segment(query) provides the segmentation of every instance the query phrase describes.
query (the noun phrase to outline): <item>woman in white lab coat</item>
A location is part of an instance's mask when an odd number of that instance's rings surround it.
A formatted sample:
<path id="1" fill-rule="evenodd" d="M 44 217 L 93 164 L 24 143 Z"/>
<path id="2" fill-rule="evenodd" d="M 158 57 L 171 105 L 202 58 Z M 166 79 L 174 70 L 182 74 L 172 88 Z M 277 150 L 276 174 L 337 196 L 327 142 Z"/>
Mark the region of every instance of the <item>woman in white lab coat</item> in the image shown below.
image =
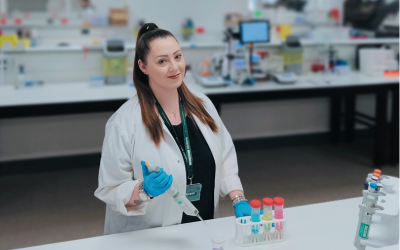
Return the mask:
<path id="1" fill-rule="evenodd" d="M 199 220 L 195 217 L 186 216 L 166 191 L 173 184 L 178 191 L 188 197 L 199 211 L 203 219 L 212 219 L 218 207 L 219 198 L 228 195 L 232 200 L 236 216 L 250 216 L 251 209 L 243 194 L 243 189 L 238 174 L 238 167 L 235 149 L 231 138 L 212 103 L 205 95 L 189 91 L 183 81 L 185 70 L 185 62 L 177 40 L 170 32 L 160 29 L 153 22 L 141 26 L 136 43 L 133 79 L 137 93 L 114 113 L 107 122 L 99 173 L 99 186 L 95 192 L 95 196 L 107 204 L 104 234 L 110 234 L 184 223 Z M 145 164 L 146 160 L 152 165 L 162 168 L 159 172 L 151 173 Z M 190 197 L 193 192 L 186 192 L 193 187 L 200 188 L 200 197 L 196 196 Z"/>

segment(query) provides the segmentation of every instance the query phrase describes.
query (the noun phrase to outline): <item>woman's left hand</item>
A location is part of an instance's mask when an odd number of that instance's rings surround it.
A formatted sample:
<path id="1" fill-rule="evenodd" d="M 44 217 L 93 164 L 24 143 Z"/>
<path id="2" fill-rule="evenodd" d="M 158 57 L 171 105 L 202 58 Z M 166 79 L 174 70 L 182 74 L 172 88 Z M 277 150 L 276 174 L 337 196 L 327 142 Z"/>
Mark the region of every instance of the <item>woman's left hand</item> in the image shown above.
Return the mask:
<path id="1" fill-rule="evenodd" d="M 236 217 L 239 218 L 237 217 L 251 216 L 251 208 L 250 204 L 246 201 L 242 201 L 235 204 L 234 208 Z M 261 209 L 260 214 L 263 214 L 263 212 Z"/>

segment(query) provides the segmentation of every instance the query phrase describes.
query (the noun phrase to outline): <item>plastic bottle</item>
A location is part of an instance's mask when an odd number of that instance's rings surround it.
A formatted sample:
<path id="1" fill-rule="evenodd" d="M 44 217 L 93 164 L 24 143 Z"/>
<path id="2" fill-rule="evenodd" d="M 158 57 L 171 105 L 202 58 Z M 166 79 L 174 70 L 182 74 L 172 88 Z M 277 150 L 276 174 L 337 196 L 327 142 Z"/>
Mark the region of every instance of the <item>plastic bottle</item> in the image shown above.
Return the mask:
<path id="1" fill-rule="evenodd" d="M 274 218 L 279 219 L 283 219 L 283 215 L 284 199 L 281 197 L 275 197 L 274 200 L 274 209 L 275 215 L 274 213 Z"/>
<path id="2" fill-rule="evenodd" d="M 209 76 L 211 74 L 210 69 L 210 64 L 209 60 L 203 60 L 202 62 L 201 71 L 201 75 L 204 76 Z"/>
<path id="3" fill-rule="evenodd" d="M 251 208 L 251 221 L 254 222 L 260 222 L 260 214 L 261 202 L 258 200 L 251 200 L 250 204 Z"/>
<path id="4" fill-rule="evenodd" d="M 273 200 L 270 198 L 264 198 L 263 201 L 263 220 L 267 221 L 271 221 L 272 219 L 272 212 Z"/>
<path id="5" fill-rule="evenodd" d="M 24 67 L 23 65 L 19 65 L 19 70 L 17 79 L 17 83 L 18 87 L 24 87 L 25 85 L 25 74 Z"/>

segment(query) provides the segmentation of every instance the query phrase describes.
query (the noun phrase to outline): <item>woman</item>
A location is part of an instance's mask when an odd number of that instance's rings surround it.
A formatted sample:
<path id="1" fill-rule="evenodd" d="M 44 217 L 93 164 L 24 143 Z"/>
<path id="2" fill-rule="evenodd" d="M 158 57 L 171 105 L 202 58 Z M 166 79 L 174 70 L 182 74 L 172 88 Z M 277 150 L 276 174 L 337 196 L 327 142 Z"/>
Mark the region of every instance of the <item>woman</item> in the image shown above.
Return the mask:
<path id="1" fill-rule="evenodd" d="M 250 215 L 251 209 L 243 194 L 243 189 L 239 178 L 236 154 L 232 140 L 212 103 L 205 95 L 199 94 L 194 95 L 184 84 L 185 62 L 177 40 L 170 32 L 160 29 L 152 22 L 142 26 L 138 34 L 136 45 L 133 77 L 137 94 L 120 107 L 107 122 L 99 173 L 99 185 L 94 195 L 107 204 L 104 234 L 109 234 L 197 221 L 196 217 L 186 216 L 166 191 L 173 183 L 180 193 L 187 195 L 197 209 L 203 219 L 212 219 L 218 207 L 219 198 L 228 195 L 232 200 L 237 217 Z M 145 162 L 161 168 L 159 172 L 150 173 Z M 190 196 L 193 192 L 185 193 L 192 188 L 201 189 L 200 197 Z"/>

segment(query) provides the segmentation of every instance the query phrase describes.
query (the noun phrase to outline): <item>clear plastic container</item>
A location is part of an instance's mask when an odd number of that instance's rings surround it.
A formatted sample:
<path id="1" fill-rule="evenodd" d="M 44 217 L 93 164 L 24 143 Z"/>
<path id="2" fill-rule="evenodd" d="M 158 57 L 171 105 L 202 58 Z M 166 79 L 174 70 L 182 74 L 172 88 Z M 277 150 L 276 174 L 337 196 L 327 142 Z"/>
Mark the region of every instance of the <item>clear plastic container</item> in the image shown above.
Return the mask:
<path id="1" fill-rule="evenodd" d="M 260 214 L 261 202 L 258 200 L 253 200 L 250 202 L 251 208 L 251 221 L 254 222 L 260 222 Z"/>
<path id="2" fill-rule="evenodd" d="M 283 219 L 283 215 L 284 199 L 281 197 L 275 197 L 274 200 L 274 214 L 276 219 Z"/>
<path id="3" fill-rule="evenodd" d="M 211 74 L 210 71 L 210 64 L 209 60 L 204 60 L 202 61 L 201 70 L 201 75 L 204 76 L 209 76 Z"/>
<path id="4" fill-rule="evenodd" d="M 272 215 L 272 211 L 273 201 L 272 199 L 267 197 L 263 199 L 263 220 L 267 221 L 271 221 L 273 217 Z"/>
<path id="5" fill-rule="evenodd" d="M 224 250 L 224 245 L 225 239 L 223 237 L 219 236 L 216 236 L 212 237 L 212 250 Z"/>

